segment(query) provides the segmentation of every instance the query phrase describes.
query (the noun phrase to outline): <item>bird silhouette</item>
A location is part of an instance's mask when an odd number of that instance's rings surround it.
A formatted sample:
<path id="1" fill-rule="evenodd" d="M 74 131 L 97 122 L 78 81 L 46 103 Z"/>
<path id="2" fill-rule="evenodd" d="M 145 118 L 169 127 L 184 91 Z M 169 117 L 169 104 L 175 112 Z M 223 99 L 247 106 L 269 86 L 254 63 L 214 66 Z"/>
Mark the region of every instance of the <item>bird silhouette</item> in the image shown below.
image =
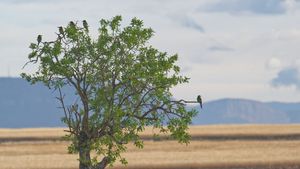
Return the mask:
<path id="1" fill-rule="evenodd" d="M 83 25 L 86 31 L 87 29 L 88 31 L 88 24 L 86 20 L 83 20 Z"/>
<path id="2" fill-rule="evenodd" d="M 75 28 L 76 26 L 74 22 L 72 20 L 71 22 L 70 20 L 69 25 L 71 28 Z"/>
<path id="3" fill-rule="evenodd" d="M 59 28 L 59 33 L 63 35 L 64 34 L 63 27 L 59 26 L 61 27 L 57 27 Z"/>
<path id="4" fill-rule="evenodd" d="M 197 101 L 200 105 L 201 109 L 202 107 L 202 99 L 200 95 L 197 96 Z"/>
<path id="5" fill-rule="evenodd" d="M 42 35 L 38 35 L 37 40 L 38 44 L 40 44 L 42 40 Z"/>

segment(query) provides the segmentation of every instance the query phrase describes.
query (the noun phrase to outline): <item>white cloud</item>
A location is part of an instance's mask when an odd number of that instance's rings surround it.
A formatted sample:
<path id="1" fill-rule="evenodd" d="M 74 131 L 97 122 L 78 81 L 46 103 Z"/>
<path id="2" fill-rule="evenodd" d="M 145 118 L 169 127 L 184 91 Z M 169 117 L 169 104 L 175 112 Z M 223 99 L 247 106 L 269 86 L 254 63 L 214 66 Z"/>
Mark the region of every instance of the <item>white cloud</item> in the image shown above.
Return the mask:
<path id="1" fill-rule="evenodd" d="M 298 2 L 295 0 L 230 0 L 222 1 L 224 0 L 221 0 L 214 2 L 207 5 L 199 9 L 202 10 L 212 12 L 227 12 L 234 15 L 238 16 L 240 16 L 235 14 L 245 14 L 249 13 L 256 14 L 270 15 L 279 14 L 283 14 L 289 11 L 290 10 L 296 10 L 297 4 Z"/>
<path id="2" fill-rule="evenodd" d="M 277 58 L 273 57 L 271 58 L 268 60 L 267 60 L 266 64 L 266 68 L 269 69 L 277 69 L 281 68 L 282 64 L 281 60 Z"/>
<path id="3" fill-rule="evenodd" d="M 297 0 L 285 0 L 284 3 L 285 4 L 283 4 L 287 11 L 291 12 L 295 12 L 298 8 L 299 10 L 299 4 Z"/>
<path id="4" fill-rule="evenodd" d="M 299 91 L 300 89 L 300 72 L 297 68 L 293 67 L 287 67 L 278 72 L 277 76 L 271 81 L 272 86 L 276 87 L 287 86 L 295 86 Z"/>
<path id="5" fill-rule="evenodd" d="M 208 50 L 214 52 L 221 51 L 225 52 L 223 51 L 227 52 L 234 51 L 234 49 L 223 45 L 214 45 L 210 47 L 209 46 Z"/>
<path id="6" fill-rule="evenodd" d="M 189 17 L 183 17 L 180 22 L 181 22 L 182 25 L 188 28 L 191 28 L 196 30 L 200 32 L 205 32 L 204 28 L 198 23 L 193 19 Z"/>

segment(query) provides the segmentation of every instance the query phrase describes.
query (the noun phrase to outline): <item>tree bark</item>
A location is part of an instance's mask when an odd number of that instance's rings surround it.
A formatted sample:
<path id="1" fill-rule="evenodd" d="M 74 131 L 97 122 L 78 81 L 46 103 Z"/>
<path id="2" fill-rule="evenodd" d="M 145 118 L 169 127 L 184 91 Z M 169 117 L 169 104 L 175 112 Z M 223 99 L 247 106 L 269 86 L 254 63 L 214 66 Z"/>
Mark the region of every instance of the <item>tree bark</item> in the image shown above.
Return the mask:
<path id="1" fill-rule="evenodd" d="M 79 169 L 92 169 L 91 167 L 90 154 L 87 152 L 82 152 L 80 149 L 79 156 L 80 160 L 79 161 Z"/>
<path id="2" fill-rule="evenodd" d="M 82 131 L 81 131 L 79 135 L 79 153 L 79 169 L 92 169 L 91 159 L 90 154 L 90 149 L 89 140 L 86 133 Z"/>
<path id="3" fill-rule="evenodd" d="M 80 161 L 79 165 L 79 169 L 105 169 L 109 163 L 109 161 L 108 157 L 104 157 L 101 162 L 100 162 L 95 166 L 91 166 L 93 165 L 89 162 L 90 163 L 86 163 L 82 161 Z M 84 154 L 87 155 L 86 157 L 90 158 L 90 154 Z"/>
<path id="4" fill-rule="evenodd" d="M 109 158 L 108 157 L 104 157 L 101 162 L 98 163 L 94 169 L 105 169 L 106 167 L 109 163 Z"/>

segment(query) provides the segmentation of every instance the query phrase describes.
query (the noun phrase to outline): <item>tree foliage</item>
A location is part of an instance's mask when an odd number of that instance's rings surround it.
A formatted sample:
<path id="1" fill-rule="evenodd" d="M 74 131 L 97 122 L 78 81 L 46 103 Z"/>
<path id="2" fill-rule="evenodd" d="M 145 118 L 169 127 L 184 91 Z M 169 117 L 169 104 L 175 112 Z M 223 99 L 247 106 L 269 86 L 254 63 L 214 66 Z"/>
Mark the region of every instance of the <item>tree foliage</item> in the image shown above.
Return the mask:
<path id="1" fill-rule="evenodd" d="M 121 27 L 122 16 L 117 16 L 110 20 L 101 20 L 97 39 L 92 39 L 87 22 L 83 20 L 82 24 L 71 22 L 65 27 L 59 27 L 56 40 L 52 41 L 43 41 L 42 36 L 38 36 L 36 43 L 31 43 L 30 47 L 31 51 L 28 64 L 38 64 L 38 70 L 32 74 L 22 73 L 21 76 L 33 84 L 37 82 L 42 82 L 48 87 L 57 91 L 59 100 L 64 114 L 63 121 L 68 127 L 68 137 L 72 142 L 68 149 L 72 153 L 79 153 L 80 169 L 103 168 L 119 159 L 124 164 L 128 163 L 120 154 L 126 150 L 126 144 L 132 142 L 139 148 L 143 148 L 143 143 L 139 135 L 148 125 L 159 129 L 159 132 L 168 132 L 172 138 L 187 144 L 190 137 L 187 130 L 192 118 L 197 113 L 193 111 L 187 111 L 183 102 L 174 100 L 170 91 L 171 88 L 179 84 L 188 82 L 188 78 L 180 75 L 180 68 L 174 63 L 178 60 L 178 55 L 169 55 L 165 52 L 161 52 L 147 43 L 154 33 L 151 28 L 145 28 L 141 20 L 133 18 L 128 26 Z M 74 89 L 78 99 L 71 104 L 66 104 L 64 90 L 65 85 Z M 96 156 L 92 157 L 91 152 L 95 152 Z"/>

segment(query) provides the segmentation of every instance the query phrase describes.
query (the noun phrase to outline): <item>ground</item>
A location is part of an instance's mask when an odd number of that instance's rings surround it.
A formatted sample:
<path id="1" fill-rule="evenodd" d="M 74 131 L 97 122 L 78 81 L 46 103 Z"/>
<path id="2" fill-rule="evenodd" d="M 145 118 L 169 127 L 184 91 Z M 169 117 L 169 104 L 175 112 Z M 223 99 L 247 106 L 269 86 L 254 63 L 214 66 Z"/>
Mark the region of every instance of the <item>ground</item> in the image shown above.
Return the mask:
<path id="1" fill-rule="evenodd" d="M 131 145 L 128 145 L 128 150 L 124 155 L 130 163 L 125 167 L 117 163 L 113 168 L 142 169 L 226 169 L 296 169 L 300 168 L 300 125 L 221 125 L 219 126 L 190 126 L 190 132 L 192 135 L 192 139 L 189 145 L 179 144 L 175 141 L 169 140 L 163 136 L 159 139 L 152 140 L 153 131 L 149 127 L 142 135 L 145 144 L 144 149 L 138 149 Z M 78 165 L 77 156 L 68 154 L 66 148 L 69 143 L 59 139 L 64 135 L 63 128 L 54 128 L 50 129 L 0 129 L 0 169 L 76 169 Z"/>

